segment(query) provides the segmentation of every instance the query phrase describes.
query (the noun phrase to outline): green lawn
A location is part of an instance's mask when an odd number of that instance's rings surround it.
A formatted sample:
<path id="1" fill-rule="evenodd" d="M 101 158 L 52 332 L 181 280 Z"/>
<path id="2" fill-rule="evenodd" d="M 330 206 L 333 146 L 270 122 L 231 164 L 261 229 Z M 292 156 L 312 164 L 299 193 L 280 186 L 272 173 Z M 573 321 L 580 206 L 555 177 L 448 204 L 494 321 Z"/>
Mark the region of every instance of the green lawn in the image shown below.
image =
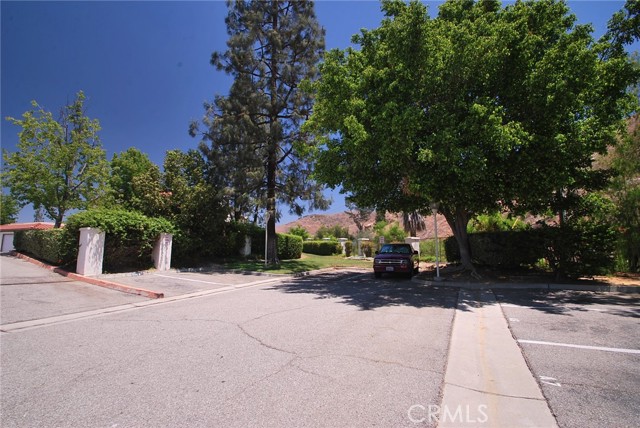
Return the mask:
<path id="1" fill-rule="evenodd" d="M 226 269 L 282 274 L 291 274 L 326 268 L 352 267 L 367 268 L 372 268 L 372 260 L 360 260 L 348 259 L 342 256 L 321 256 L 303 253 L 301 259 L 286 260 L 282 260 L 279 266 L 265 266 L 263 262 L 257 261 L 230 261 L 223 264 Z"/>

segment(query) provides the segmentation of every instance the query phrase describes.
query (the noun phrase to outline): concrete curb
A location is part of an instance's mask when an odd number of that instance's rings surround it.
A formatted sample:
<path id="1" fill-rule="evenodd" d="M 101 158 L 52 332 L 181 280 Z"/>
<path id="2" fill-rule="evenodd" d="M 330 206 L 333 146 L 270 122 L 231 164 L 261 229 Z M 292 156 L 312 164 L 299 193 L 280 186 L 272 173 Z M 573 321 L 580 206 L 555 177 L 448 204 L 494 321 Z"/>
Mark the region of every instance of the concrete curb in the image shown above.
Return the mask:
<path id="1" fill-rule="evenodd" d="M 523 427 L 558 427 L 557 422 L 534 376 L 527 365 L 518 344 L 512 335 L 500 306 L 491 290 L 460 290 L 451 335 L 440 410 L 438 428 L 514 426 Z"/>
<path id="2" fill-rule="evenodd" d="M 66 271 L 58 267 L 50 265 L 17 252 L 12 252 L 11 255 L 58 274 L 73 280 L 79 281 L 98 286 L 130 294 L 138 295 L 153 299 L 164 298 L 164 293 L 154 291 L 145 289 L 128 286 L 105 280 L 89 277 Z"/>
<path id="3" fill-rule="evenodd" d="M 457 288 L 475 290 L 502 289 L 524 290 L 528 289 L 547 290 L 560 290 L 583 291 L 606 292 L 640 293 L 640 287 L 636 286 L 612 285 L 594 285 L 572 284 L 544 283 L 482 283 L 456 282 L 444 280 L 438 281 L 420 279 L 414 277 L 411 281 L 428 286 Z"/>

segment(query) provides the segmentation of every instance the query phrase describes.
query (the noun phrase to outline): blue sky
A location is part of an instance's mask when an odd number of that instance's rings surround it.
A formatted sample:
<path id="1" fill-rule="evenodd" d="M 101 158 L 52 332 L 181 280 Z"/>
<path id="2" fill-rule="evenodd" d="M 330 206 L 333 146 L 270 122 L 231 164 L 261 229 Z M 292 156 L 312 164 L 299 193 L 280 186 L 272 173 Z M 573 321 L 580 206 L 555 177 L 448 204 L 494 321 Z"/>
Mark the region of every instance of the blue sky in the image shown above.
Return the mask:
<path id="1" fill-rule="evenodd" d="M 196 148 L 199 140 L 187 134 L 190 120 L 202 118 L 204 101 L 212 100 L 215 94 L 227 94 L 232 79 L 210 66 L 209 61 L 212 51 L 225 51 L 227 36 L 224 21 L 227 9 L 224 1 L 117 1 L 101 2 L 79 1 L 59 2 L 1 1 L 1 75 L 0 88 L 1 144 L 3 149 L 14 151 L 19 128 L 4 120 L 6 116 L 20 117 L 29 107 L 32 99 L 53 113 L 72 100 L 80 89 L 87 95 L 87 115 L 100 121 L 102 129 L 100 136 L 108 158 L 133 146 L 144 152 L 157 164 L 162 165 L 166 150 Z M 363 28 L 376 28 L 382 19 L 378 1 L 324 1 L 316 1 L 316 11 L 320 24 L 326 28 L 326 48 L 344 48 L 350 45 L 351 36 Z M 580 23 L 594 23 L 596 38 L 604 33 L 608 19 L 625 5 L 623 1 L 571 1 L 569 5 Z M 334 202 L 328 213 L 344 211 L 344 196 L 333 191 Z M 27 206 L 20 214 L 19 221 L 33 221 L 33 210 Z M 294 220 L 282 206 L 282 223 Z M 428 2 L 432 14 L 441 2 Z"/>

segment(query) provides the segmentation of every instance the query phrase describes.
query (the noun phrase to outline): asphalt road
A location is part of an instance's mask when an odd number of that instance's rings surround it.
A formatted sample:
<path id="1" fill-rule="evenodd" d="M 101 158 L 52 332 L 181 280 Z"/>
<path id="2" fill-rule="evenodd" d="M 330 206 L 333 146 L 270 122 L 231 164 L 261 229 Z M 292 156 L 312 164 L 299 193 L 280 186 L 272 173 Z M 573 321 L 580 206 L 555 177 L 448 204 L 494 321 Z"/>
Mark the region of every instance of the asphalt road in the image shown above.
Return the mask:
<path id="1" fill-rule="evenodd" d="M 2 427 L 84 427 L 239 426 L 413 426 L 407 415 L 412 405 L 437 405 L 446 364 L 449 336 L 457 295 L 456 290 L 435 290 L 393 278 L 375 282 L 370 274 L 343 272 L 253 286 L 96 315 L 71 321 L 32 327 L 1 334 L 2 398 Z"/>
<path id="2" fill-rule="evenodd" d="M 158 288 L 168 297 L 154 300 L 72 281 L 11 257 L 0 257 L 0 426 L 5 427 L 120 427 L 371 426 L 435 426 L 435 421 L 423 417 L 417 422 L 409 416 L 425 416 L 428 409 L 441 403 L 451 335 L 459 293 L 457 289 L 427 287 L 399 278 L 375 279 L 370 272 L 338 271 L 296 278 L 215 273 L 167 273 L 110 279 L 142 288 Z M 496 290 L 498 313 L 503 313 L 560 427 L 637 427 L 640 405 L 640 298 L 638 294 Z"/>

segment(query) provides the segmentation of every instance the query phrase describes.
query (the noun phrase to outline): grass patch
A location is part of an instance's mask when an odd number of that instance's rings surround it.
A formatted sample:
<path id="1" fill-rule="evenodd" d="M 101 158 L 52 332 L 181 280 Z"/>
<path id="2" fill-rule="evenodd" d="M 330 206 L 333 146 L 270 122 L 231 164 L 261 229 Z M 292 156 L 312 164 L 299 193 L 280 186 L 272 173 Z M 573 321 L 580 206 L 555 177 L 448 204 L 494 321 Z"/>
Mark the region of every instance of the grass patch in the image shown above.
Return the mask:
<path id="1" fill-rule="evenodd" d="M 372 268 L 372 260 L 362 260 L 348 259 L 340 255 L 328 256 L 322 256 L 303 253 L 301 259 L 281 260 L 278 266 L 269 265 L 265 266 L 264 262 L 258 261 L 245 260 L 229 261 L 221 264 L 227 269 L 280 274 L 292 274 L 299 273 L 326 268 L 344 268 L 349 267 L 368 268 Z"/>

